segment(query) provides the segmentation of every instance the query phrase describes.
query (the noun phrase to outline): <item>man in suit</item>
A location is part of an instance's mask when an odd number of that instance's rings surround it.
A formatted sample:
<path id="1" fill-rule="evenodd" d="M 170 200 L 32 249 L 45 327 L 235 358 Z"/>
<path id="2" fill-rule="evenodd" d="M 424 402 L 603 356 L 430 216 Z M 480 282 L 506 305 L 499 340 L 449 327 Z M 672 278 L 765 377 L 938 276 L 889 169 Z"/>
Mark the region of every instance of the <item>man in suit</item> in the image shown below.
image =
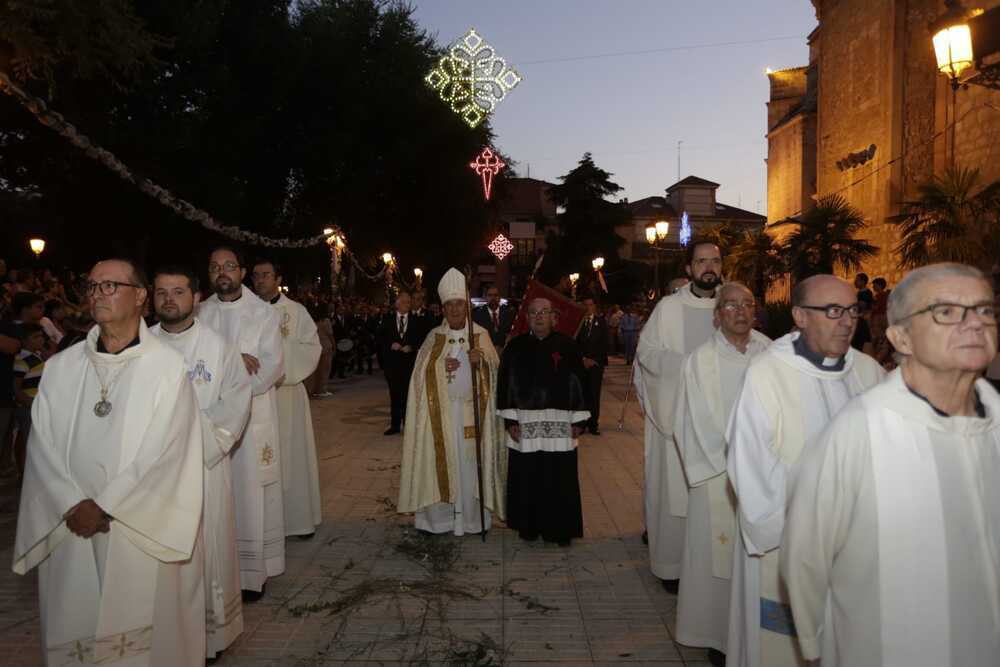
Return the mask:
<path id="1" fill-rule="evenodd" d="M 499 289 L 495 286 L 487 289 L 486 294 L 487 304 L 473 309 L 473 321 L 488 331 L 494 346 L 498 351 L 502 351 L 515 319 L 517 311 L 510 305 L 501 305 Z"/>
<path id="2" fill-rule="evenodd" d="M 401 291 L 395 300 L 395 310 L 384 317 L 379 329 L 378 344 L 381 354 L 381 360 L 389 389 L 391 405 L 391 426 L 383 434 L 390 435 L 399 434 L 405 413 L 409 381 L 415 361 L 416 353 L 421 343 L 417 340 L 421 333 L 420 322 L 411 314 L 411 295 L 407 292 Z"/>
<path id="3" fill-rule="evenodd" d="M 414 320 L 416 348 L 419 349 L 427 335 L 437 324 L 434 320 L 433 316 L 426 306 L 426 292 L 422 289 L 417 289 L 412 292 L 411 297 L 411 315 Z"/>
<path id="4" fill-rule="evenodd" d="M 596 301 L 591 297 L 587 297 L 582 301 L 587 311 L 576 339 L 581 349 L 587 377 L 587 389 L 591 414 L 588 427 L 591 434 L 600 436 L 599 423 L 602 384 L 604 369 L 608 362 L 608 326 L 604 317 L 599 314 Z"/>

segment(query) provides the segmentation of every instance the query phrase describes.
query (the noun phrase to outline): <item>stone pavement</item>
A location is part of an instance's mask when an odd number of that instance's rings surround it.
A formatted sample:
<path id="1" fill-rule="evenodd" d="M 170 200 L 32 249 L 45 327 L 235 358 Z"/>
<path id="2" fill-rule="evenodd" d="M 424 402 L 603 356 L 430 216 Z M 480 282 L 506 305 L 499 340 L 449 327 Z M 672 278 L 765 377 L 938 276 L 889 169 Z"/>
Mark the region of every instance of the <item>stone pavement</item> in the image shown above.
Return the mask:
<path id="1" fill-rule="evenodd" d="M 672 640 L 676 598 L 665 592 L 648 570 L 646 548 L 642 543 L 642 420 L 632 396 L 623 433 L 617 430 L 629 370 L 616 358 L 605 377 L 602 436 L 584 436 L 580 446 L 580 473 L 586 536 L 568 548 L 521 541 L 514 532 L 497 525 L 483 544 L 478 536 L 425 538 L 412 531 L 412 517 L 395 515 L 402 438 L 381 436 L 388 421 L 387 389 L 379 374 L 336 381 L 334 398 L 313 402 L 325 520 L 312 540 L 288 540 L 286 574 L 269 582 L 263 600 L 244 607 L 246 632 L 217 662 L 218 666 L 409 665 L 633 664 L 707 666 L 705 650 L 681 647 Z M 18 494 L 9 476 L 0 482 L 0 575 L 0 665 L 41 665 L 35 576 L 19 577 L 9 572 Z"/>

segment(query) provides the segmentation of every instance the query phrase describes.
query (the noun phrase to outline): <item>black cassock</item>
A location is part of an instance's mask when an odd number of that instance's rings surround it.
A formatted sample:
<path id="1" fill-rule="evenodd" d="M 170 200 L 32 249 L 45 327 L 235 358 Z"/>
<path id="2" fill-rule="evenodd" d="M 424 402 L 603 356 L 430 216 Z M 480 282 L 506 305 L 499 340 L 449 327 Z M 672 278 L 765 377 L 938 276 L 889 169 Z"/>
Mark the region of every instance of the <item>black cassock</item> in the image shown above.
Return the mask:
<path id="1" fill-rule="evenodd" d="M 563 543 L 583 535 L 582 511 L 578 475 L 577 451 L 523 453 L 508 448 L 507 525 L 519 531 L 522 538 L 532 540 L 540 536 L 547 541 Z M 535 410 L 555 409 L 576 412 L 588 410 L 588 400 L 585 388 L 585 372 L 579 347 L 573 339 L 555 331 L 541 341 L 530 332 L 512 339 L 504 350 L 498 375 L 497 411 L 508 409 Z M 577 426 L 586 426 L 586 419 Z"/>

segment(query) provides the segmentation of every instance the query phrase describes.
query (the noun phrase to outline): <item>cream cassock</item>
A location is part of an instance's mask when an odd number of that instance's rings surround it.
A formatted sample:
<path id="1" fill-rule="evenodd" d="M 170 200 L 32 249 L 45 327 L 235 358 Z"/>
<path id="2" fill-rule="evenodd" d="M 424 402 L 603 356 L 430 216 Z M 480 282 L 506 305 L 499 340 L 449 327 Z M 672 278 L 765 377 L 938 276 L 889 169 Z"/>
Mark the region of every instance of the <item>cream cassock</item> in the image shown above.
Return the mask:
<path id="1" fill-rule="evenodd" d="M 739 542 L 733 572 L 727 664 L 737 667 L 780 667 L 804 664 L 798 649 L 787 593 L 779 575 L 779 548 L 784 527 L 787 492 L 796 475 L 800 456 L 814 445 L 821 431 L 852 398 L 880 382 L 885 372 L 872 358 L 849 348 L 840 370 L 821 369 L 795 351 L 795 342 L 801 334 L 795 332 L 780 338 L 752 361 L 726 430 L 729 444 L 728 475 L 738 501 Z"/>
<path id="2" fill-rule="evenodd" d="M 189 328 L 176 334 L 164 331 L 159 323 L 150 330 L 164 343 L 182 355 L 201 410 L 204 451 L 204 511 L 207 656 L 211 658 L 229 646 L 243 630 L 243 623 L 239 563 L 236 544 L 236 525 L 230 452 L 243 433 L 250 411 L 251 391 L 249 375 L 238 352 L 226 343 L 222 337 L 195 319 Z"/>
<path id="3" fill-rule="evenodd" d="M 689 283 L 674 294 L 661 299 L 642 330 L 637 348 L 635 381 L 645 415 L 644 433 L 645 475 L 644 494 L 646 527 L 648 534 L 651 568 L 654 575 L 661 579 L 679 579 L 684 544 L 688 497 L 687 485 L 672 434 L 677 390 L 684 356 L 711 338 L 714 332 L 713 315 L 716 298 L 700 298 L 693 294 Z"/>
<path id="4" fill-rule="evenodd" d="M 315 439 L 308 394 L 303 383 L 315 370 L 322 352 L 316 325 L 306 308 L 281 294 L 272 304 L 279 314 L 285 368 L 284 377 L 278 382 L 276 395 L 278 411 L 283 483 L 285 535 L 311 535 L 321 522 L 321 501 Z"/>
<path id="5" fill-rule="evenodd" d="M 203 664 L 205 656 L 205 598 L 201 534 L 203 481 L 202 436 L 198 406 L 182 357 L 161 343 L 140 322 L 139 343 L 116 354 L 97 353 L 98 327 L 93 327 L 86 340 L 49 359 L 32 411 L 33 417 L 12 567 L 20 575 L 39 565 L 39 588 L 43 649 L 48 665 L 105 664 L 118 666 Z M 113 518 L 109 532 L 84 539 L 71 534 L 62 516 L 67 510 L 89 497 Z M 104 383 L 111 412 L 101 418 L 94 413 Z"/>
<path id="6" fill-rule="evenodd" d="M 283 353 L 278 312 L 242 285 L 241 296 L 236 301 L 222 302 L 214 294 L 199 305 L 198 314 L 200 321 L 218 333 L 240 353 L 254 356 L 261 363 L 258 373 L 251 375 L 252 399 L 250 417 L 243 436 L 232 454 L 233 489 L 236 506 L 237 538 L 242 589 L 260 591 L 268 578 L 283 573 L 285 568 L 284 527 L 281 465 L 276 402 L 274 386 L 284 373 Z"/>
<path id="7" fill-rule="evenodd" d="M 803 651 L 808 659 L 822 658 L 823 667 L 884 667 L 995 665 L 1000 657 L 1000 395 L 985 380 L 978 380 L 975 388 L 985 409 L 986 417 L 944 417 L 907 388 L 898 369 L 882 384 L 850 403 L 823 434 L 814 451 L 805 456 L 790 500 L 782 549 L 782 563 Z"/>
<path id="8" fill-rule="evenodd" d="M 496 388 L 499 359 L 488 333 L 483 327 L 473 323 L 476 348 L 482 352 L 483 358 L 474 379 L 469 358 L 468 322 L 460 330 L 452 330 L 446 320 L 429 332 L 418 353 L 409 388 L 404 434 L 398 512 L 415 512 L 415 528 L 435 533 L 451 532 L 457 535 L 481 532 L 480 507 L 472 389 L 475 380 L 479 393 L 483 480 L 485 530 L 489 530 L 494 513 L 502 519 L 505 515 L 506 450 L 500 444 L 501 422 L 496 413 Z M 455 269 L 450 269 L 441 280 L 438 290 L 442 302 L 467 298 L 465 276 Z M 453 375 L 445 371 L 447 358 L 459 359 L 460 365 Z"/>
<path id="9" fill-rule="evenodd" d="M 674 436 L 690 488 L 685 546 L 681 569 L 676 634 L 680 644 L 713 648 L 725 653 L 727 649 L 731 578 L 736 530 L 735 499 L 730 491 L 726 467 L 727 445 L 725 429 L 751 359 L 768 348 L 771 339 L 752 329 L 745 354 L 733 346 L 719 329 L 709 341 L 699 347 L 684 360 L 674 422 Z"/>

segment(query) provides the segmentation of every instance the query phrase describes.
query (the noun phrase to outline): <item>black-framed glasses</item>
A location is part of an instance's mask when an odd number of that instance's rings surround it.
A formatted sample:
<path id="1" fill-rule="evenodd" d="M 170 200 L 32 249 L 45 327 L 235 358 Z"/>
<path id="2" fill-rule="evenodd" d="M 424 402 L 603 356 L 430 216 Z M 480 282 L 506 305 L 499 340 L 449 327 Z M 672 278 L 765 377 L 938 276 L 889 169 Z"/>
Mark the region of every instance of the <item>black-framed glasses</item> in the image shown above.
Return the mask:
<path id="1" fill-rule="evenodd" d="M 974 311 L 983 323 L 990 325 L 997 325 L 996 309 L 995 305 L 989 302 L 970 305 L 959 304 L 955 303 L 942 302 L 933 304 L 912 313 L 900 319 L 900 322 L 925 313 L 930 313 L 935 323 L 946 326 L 957 325 L 964 322 L 969 311 Z"/>
<path id="2" fill-rule="evenodd" d="M 549 308 L 545 308 L 538 310 L 528 310 L 528 315 L 530 316 L 545 315 L 550 314 L 554 311 Z"/>
<path id="3" fill-rule="evenodd" d="M 84 283 L 83 290 L 86 296 L 93 296 L 98 289 L 101 295 L 110 296 L 116 293 L 119 287 L 128 287 L 139 288 L 143 286 L 130 283 L 108 280 L 97 282 L 91 281 Z"/>
<path id="4" fill-rule="evenodd" d="M 860 317 L 861 312 L 861 306 L 856 303 L 849 306 L 845 306 L 837 304 L 830 304 L 823 306 L 800 305 L 799 308 L 823 312 L 828 319 L 835 320 L 841 319 L 846 312 L 852 320 Z"/>
<path id="5" fill-rule="evenodd" d="M 223 269 L 227 271 L 235 271 L 240 268 L 239 262 L 231 261 L 226 261 L 221 264 L 217 263 L 210 263 L 208 267 L 208 273 L 220 273 Z"/>

